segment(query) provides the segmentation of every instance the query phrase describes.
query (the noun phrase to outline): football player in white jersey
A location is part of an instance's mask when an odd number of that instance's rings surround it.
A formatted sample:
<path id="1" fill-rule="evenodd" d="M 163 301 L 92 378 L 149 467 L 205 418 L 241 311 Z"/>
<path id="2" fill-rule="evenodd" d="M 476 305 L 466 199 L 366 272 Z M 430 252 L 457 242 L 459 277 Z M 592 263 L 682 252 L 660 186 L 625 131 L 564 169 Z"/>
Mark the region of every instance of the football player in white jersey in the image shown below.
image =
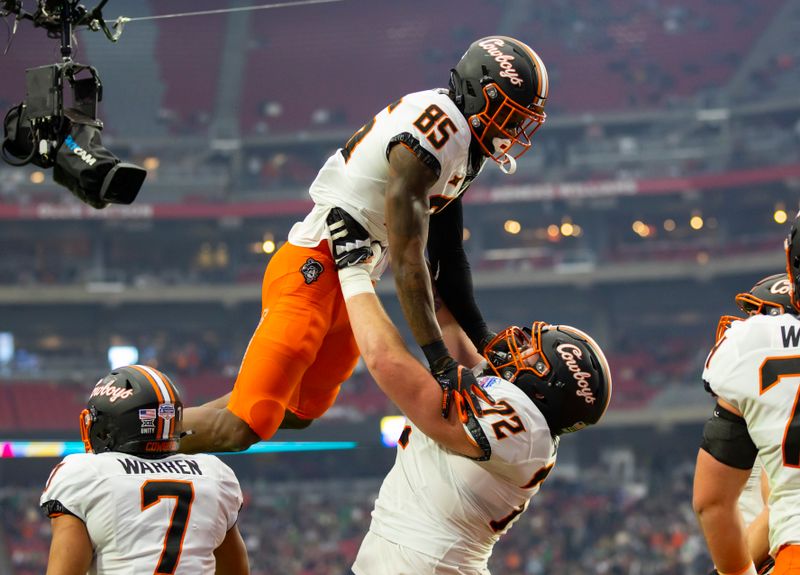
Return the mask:
<path id="1" fill-rule="evenodd" d="M 768 508 L 766 504 L 769 494 L 768 480 L 760 462 L 757 458 L 752 470 L 738 501 L 738 507 L 745 525 L 749 552 L 760 574 L 768 574 L 775 561 L 769 556 L 768 525 Z M 735 303 L 747 317 L 760 314 L 773 316 L 795 311 L 790 298 L 790 286 L 787 274 L 783 272 L 762 278 L 746 293 L 738 293 L 735 298 Z M 719 320 L 716 335 L 716 341 L 720 340 L 732 323 L 747 318 L 738 316 L 724 315 Z"/>
<path id="2" fill-rule="evenodd" d="M 698 454 L 694 490 L 694 506 L 718 573 L 756 574 L 752 553 L 748 549 L 744 526 L 737 503 L 757 456 L 763 466 L 769 485 L 769 553 L 775 560 L 774 575 L 800 574 L 800 516 L 796 511 L 800 502 L 800 425 L 798 417 L 800 373 L 800 320 L 795 314 L 799 311 L 798 292 L 800 285 L 800 240 L 795 219 L 786 247 L 791 304 L 794 312 L 775 315 L 755 315 L 744 320 L 732 322 L 709 354 L 703 375 L 706 386 L 718 399 L 712 418 L 706 423 L 702 446 Z"/>
<path id="3" fill-rule="evenodd" d="M 247 552 L 237 526 L 237 519 L 242 503 L 241 489 L 233 471 L 216 457 L 204 454 L 189 456 L 177 454 L 183 407 L 177 390 L 166 375 L 148 366 L 132 365 L 114 370 L 97 383 L 80 418 L 81 433 L 87 453 L 69 455 L 52 470 L 41 498 L 41 506 L 51 519 L 52 535 L 47 575 L 121 574 L 188 575 L 222 574 L 247 575 L 249 571 Z"/>
<path id="4" fill-rule="evenodd" d="M 335 271 L 370 257 L 370 242 L 379 242 L 391 257 L 399 299 L 416 341 L 421 345 L 435 376 L 446 381 L 460 376 L 475 385 L 475 377 L 455 361 L 443 340 L 433 304 L 432 284 L 478 351 L 493 338 L 474 300 L 470 268 L 464 251 L 461 196 L 489 159 L 507 173 L 515 172 L 517 159 L 530 148 L 532 135 L 545 121 L 544 108 L 549 88 L 547 71 L 540 57 L 525 42 L 499 35 L 474 42 L 451 72 L 450 87 L 407 94 L 378 113 L 328 159 L 309 189 L 314 206 L 310 214 L 290 230 L 288 241 L 270 260 L 262 287 L 262 316 L 246 352 L 232 392 L 201 407 L 186 409 L 185 426 L 195 432 L 180 445 L 183 452 L 241 450 L 260 439 L 269 439 L 279 427 L 303 428 L 333 405 L 341 383 L 349 377 L 359 358 Z M 378 279 L 386 262 L 373 270 L 373 281 Z M 428 272 L 426 249 L 433 273 Z"/>
<path id="5" fill-rule="evenodd" d="M 409 353 L 370 286 L 367 274 L 360 265 L 340 271 L 350 322 L 366 365 L 380 387 L 409 419 L 399 441 L 396 462 L 384 481 L 373 512 L 371 526 L 361 546 L 353 568 L 355 575 L 487 575 L 488 559 L 497 540 L 525 510 L 554 466 L 560 436 L 598 422 L 607 408 L 611 394 L 611 376 L 604 354 L 589 336 L 574 328 L 537 322 L 527 331 L 512 326 L 491 340 L 483 362 L 476 370 L 483 398 L 459 387 L 461 382 L 452 382 L 452 407 L 443 419 L 440 383 Z M 356 270 L 364 272 L 361 279 L 356 278 Z"/>

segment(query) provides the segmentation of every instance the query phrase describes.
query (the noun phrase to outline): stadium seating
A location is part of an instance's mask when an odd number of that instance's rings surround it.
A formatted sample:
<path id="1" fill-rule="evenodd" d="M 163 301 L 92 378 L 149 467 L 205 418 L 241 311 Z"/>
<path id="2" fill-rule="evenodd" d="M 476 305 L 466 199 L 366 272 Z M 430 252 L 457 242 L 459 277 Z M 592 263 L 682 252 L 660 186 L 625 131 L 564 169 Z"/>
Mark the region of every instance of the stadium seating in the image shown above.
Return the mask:
<path id="1" fill-rule="evenodd" d="M 638 469 L 635 477 L 612 478 L 607 467 L 599 465 L 581 469 L 579 474 L 568 468 L 557 468 L 518 523 L 498 543 L 489 564 L 491 572 L 506 575 L 570 575 L 575 573 L 671 575 L 706 572 L 711 568 L 691 508 L 691 459 L 687 458 L 663 470 L 658 463 Z M 276 482 L 240 474 L 246 495 L 239 524 L 250 555 L 253 575 L 342 575 L 348 571 L 368 526 L 380 479 L 374 475 L 358 480 L 345 480 Z M 36 510 L 39 488 L 0 490 L 0 523 L 8 540 L 17 575 L 31 575 L 44 571 L 48 533 L 47 521 Z"/>

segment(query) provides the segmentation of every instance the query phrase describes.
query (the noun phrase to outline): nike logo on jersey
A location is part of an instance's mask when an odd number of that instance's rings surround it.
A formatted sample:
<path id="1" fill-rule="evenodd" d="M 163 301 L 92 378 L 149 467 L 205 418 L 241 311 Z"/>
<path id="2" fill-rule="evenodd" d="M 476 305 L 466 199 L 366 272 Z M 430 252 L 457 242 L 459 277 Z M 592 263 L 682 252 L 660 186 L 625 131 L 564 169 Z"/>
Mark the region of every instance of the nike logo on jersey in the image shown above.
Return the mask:
<path id="1" fill-rule="evenodd" d="M 784 348 L 795 347 L 800 346 L 800 331 L 798 331 L 796 326 L 781 326 L 782 340 Z"/>

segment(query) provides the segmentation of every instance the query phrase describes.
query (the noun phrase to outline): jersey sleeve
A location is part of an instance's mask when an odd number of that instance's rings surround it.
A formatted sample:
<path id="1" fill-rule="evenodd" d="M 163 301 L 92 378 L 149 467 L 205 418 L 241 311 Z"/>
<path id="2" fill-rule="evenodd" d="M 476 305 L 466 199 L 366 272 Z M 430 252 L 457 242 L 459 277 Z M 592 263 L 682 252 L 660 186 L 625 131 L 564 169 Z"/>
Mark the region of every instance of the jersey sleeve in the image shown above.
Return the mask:
<path id="1" fill-rule="evenodd" d="M 223 514 L 226 520 L 227 530 L 229 530 L 237 523 L 239 514 L 243 504 L 243 497 L 240 485 L 236 476 L 231 468 L 220 460 L 218 459 L 220 471 L 220 490 Z"/>
<path id="2" fill-rule="evenodd" d="M 91 454 L 78 454 L 68 456 L 58 464 L 52 470 L 40 499 L 40 505 L 47 516 L 51 518 L 66 514 L 70 514 L 86 522 L 87 514 L 97 493 L 98 478 L 94 467 L 87 458 Z"/>
<path id="3" fill-rule="evenodd" d="M 420 161 L 434 172 L 437 178 L 450 174 L 453 165 L 465 157 L 470 135 L 463 126 L 459 127 L 464 118 L 452 117 L 452 112 L 445 111 L 446 106 L 436 101 L 435 97 L 426 98 L 419 94 L 404 97 L 392 112 L 387 112 L 390 123 L 386 153 L 387 159 L 394 146 L 401 144 L 411 150 Z"/>
<path id="4" fill-rule="evenodd" d="M 707 389 L 741 411 L 739 400 L 742 391 L 736 387 L 743 376 L 738 368 L 740 361 L 740 350 L 748 331 L 745 322 L 736 322 L 726 332 L 710 351 L 705 363 L 702 378 Z"/>

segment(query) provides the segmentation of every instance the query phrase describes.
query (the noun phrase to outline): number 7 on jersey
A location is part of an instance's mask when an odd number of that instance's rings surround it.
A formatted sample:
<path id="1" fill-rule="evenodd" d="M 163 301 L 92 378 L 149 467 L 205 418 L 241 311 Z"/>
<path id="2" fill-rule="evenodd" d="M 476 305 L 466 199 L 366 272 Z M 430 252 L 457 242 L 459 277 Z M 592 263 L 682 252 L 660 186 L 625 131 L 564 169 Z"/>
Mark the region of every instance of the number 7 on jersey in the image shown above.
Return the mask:
<path id="1" fill-rule="evenodd" d="M 191 507 L 194 500 L 194 485 L 191 481 L 168 480 L 148 480 L 143 483 L 141 489 L 141 510 L 144 511 L 157 504 L 164 498 L 175 498 L 175 503 L 165 535 L 162 552 L 153 575 L 173 575 L 178 566 L 191 511 Z"/>
<path id="2" fill-rule="evenodd" d="M 780 383 L 783 378 L 800 377 L 800 356 L 789 356 L 787 357 L 767 357 L 761 365 L 759 372 L 759 389 L 761 395 Z M 782 445 L 783 465 L 787 467 L 800 468 L 800 412 L 798 408 L 800 403 L 800 387 L 799 385 L 789 420 L 786 425 Z"/>

